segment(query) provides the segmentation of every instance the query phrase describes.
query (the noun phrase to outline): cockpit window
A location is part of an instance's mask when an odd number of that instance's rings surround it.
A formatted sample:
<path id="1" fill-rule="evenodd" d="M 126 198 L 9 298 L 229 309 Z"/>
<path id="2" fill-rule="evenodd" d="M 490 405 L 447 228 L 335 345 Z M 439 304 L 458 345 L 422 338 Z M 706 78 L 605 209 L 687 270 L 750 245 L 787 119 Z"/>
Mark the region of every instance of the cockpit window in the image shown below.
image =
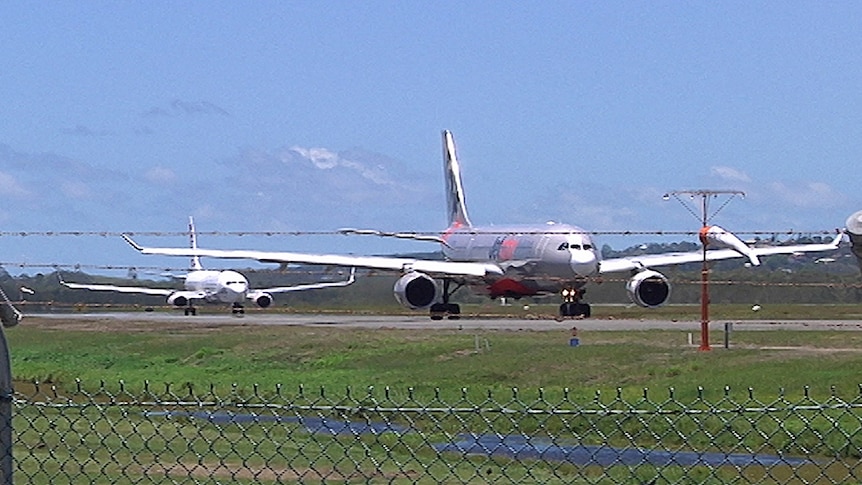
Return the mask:
<path id="1" fill-rule="evenodd" d="M 582 244 L 564 242 L 558 246 L 559 251 L 569 250 L 567 249 L 580 250 L 582 249 L 587 250 L 592 250 L 594 247 L 590 244 L 586 244 L 580 245 Z"/>

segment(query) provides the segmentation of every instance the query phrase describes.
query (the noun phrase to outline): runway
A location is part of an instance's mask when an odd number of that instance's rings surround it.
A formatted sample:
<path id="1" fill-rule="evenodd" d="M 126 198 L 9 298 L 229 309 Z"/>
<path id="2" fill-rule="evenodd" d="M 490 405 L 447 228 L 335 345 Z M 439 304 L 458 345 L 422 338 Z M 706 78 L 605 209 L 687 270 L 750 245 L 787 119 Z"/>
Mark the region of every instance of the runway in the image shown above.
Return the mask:
<path id="1" fill-rule="evenodd" d="M 537 331 L 570 330 L 575 326 L 578 330 L 595 331 L 677 330 L 700 331 L 701 321 L 677 321 L 654 319 L 570 319 L 559 322 L 552 319 L 524 319 L 477 317 L 468 317 L 457 320 L 432 321 L 425 315 L 410 316 L 334 314 L 248 313 L 240 317 L 227 314 L 200 314 L 196 316 L 185 316 L 179 313 L 159 312 L 126 312 L 100 313 L 50 313 L 26 315 L 21 325 L 26 326 L 27 322 L 43 320 L 52 321 L 62 320 L 79 322 L 86 321 L 107 323 L 121 321 L 157 324 L 162 323 L 210 326 L 251 325 L 322 326 L 338 328 L 393 329 L 407 329 L 426 330 L 430 329 L 489 330 L 530 330 Z M 862 331 L 862 320 L 718 320 L 710 322 L 710 329 L 721 330 L 730 322 L 733 331 L 789 330 L 802 331 L 821 330 Z"/>

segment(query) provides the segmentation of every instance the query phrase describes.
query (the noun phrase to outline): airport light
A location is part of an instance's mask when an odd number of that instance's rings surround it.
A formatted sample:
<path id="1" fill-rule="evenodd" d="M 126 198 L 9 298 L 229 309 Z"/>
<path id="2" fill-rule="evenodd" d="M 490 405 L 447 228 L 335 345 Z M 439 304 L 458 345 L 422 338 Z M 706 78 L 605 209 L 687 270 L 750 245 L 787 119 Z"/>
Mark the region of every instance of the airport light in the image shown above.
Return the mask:
<path id="1" fill-rule="evenodd" d="M 731 200 L 737 196 L 744 199 L 745 193 L 737 190 L 723 190 L 701 189 L 697 190 L 671 191 L 663 195 L 663 200 L 668 200 L 672 197 L 678 201 L 694 216 L 699 220 L 704 231 L 709 225 L 709 221 L 728 204 Z M 709 268 L 707 257 L 707 241 L 702 239 L 702 250 L 703 254 L 701 276 L 701 338 L 700 351 L 711 351 L 709 340 L 709 282 L 708 278 Z M 679 196 L 686 195 L 693 201 L 700 197 L 700 215 L 696 214 Z M 726 200 L 710 214 L 709 202 L 721 196 L 726 196 Z"/>

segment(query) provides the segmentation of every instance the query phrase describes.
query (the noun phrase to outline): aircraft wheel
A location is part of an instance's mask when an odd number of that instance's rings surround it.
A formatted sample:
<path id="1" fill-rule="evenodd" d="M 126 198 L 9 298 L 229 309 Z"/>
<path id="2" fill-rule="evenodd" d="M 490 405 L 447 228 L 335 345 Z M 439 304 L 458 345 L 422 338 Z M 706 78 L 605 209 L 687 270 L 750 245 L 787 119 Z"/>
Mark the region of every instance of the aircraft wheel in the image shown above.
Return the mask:
<path id="1" fill-rule="evenodd" d="M 579 315 L 577 316 L 580 316 L 584 318 L 590 318 L 591 314 L 591 308 L 589 304 L 586 304 L 582 303 L 577 305 L 580 307 Z"/>
<path id="2" fill-rule="evenodd" d="M 440 303 L 436 303 L 431 305 L 430 310 L 430 318 L 433 320 L 442 320 L 446 314 L 448 310 L 447 311 L 448 304 Z"/>
<path id="3" fill-rule="evenodd" d="M 457 304 L 447 304 L 447 310 L 448 314 L 447 317 L 449 320 L 456 320 L 460 319 L 460 306 Z"/>
<path id="4" fill-rule="evenodd" d="M 560 305 L 560 317 L 563 318 L 569 317 L 580 318 L 589 318 L 591 315 L 591 308 L 589 304 L 581 303 L 567 302 Z"/>

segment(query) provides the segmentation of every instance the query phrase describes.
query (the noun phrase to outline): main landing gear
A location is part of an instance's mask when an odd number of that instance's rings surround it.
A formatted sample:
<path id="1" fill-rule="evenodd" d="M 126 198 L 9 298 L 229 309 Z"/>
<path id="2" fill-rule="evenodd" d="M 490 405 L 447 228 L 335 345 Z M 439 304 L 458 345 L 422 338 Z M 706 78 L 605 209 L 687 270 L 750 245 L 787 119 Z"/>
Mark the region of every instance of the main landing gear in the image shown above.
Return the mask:
<path id="1" fill-rule="evenodd" d="M 562 292 L 563 303 L 560 305 L 558 321 L 561 321 L 566 318 L 589 318 L 591 314 L 590 304 L 579 302 L 583 294 L 583 291 L 575 288 L 564 288 Z"/>
<path id="2" fill-rule="evenodd" d="M 430 318 L 433 320 L 442 320 L 444 316 L 450 320 L 455 320 L 460 319 L 460 307 L 458 304 L 449 302 L 449 297 L 463 285 L 460 284 L 450 291 L 450 286 L 451 280 L 444 278 L 443 283 L 442 302 L 432 304 L 430 308 Z"/>

